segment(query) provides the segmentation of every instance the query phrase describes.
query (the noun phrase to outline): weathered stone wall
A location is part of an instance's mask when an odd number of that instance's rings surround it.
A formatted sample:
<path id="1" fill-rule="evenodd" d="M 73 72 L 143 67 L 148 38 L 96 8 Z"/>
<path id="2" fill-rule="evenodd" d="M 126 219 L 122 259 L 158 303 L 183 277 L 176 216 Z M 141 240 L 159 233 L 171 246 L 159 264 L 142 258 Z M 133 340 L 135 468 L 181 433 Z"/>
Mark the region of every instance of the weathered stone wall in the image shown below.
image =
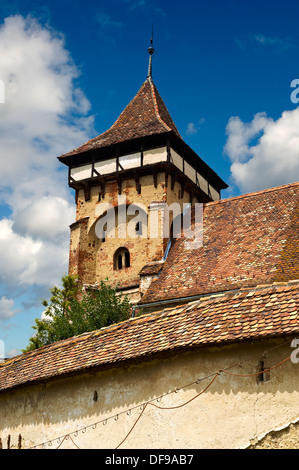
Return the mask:
<path id="1" fill-rule="evenodd" d="M 262 447 L 286 448 L 299 446 L 295 439 L 298 432 L 298 401 L 299 397 L 298 378 L 298 364 L 287 361 L 271 370 L 269 381 L 258 383 L 256 373 L 261 360 L 265 361 L 265 367 L 273 367 L 291 354 L 289 346 L 277 347 L 284 340 L 268 341 L 201 349 L 121 366 L 104 371 L 95 371 L 20 389 L 0 394 L 0 437 L 4 444 L 11 435 L 11 447 L 16 447 L 21 433 L 23 446 L 27 448 L 45 443 L 44 448 L 95 448 L 114 449 L 125 439 L 120 448 L 142 449 L 147 448 L 165 449 L 169 448 L 206 449 Z M 228 368 L 230 374 L 223 372 L 216 376 L 217 371 Z M 56 438 L 71 435 L 62 441 Z M 146 409 L 141 406 L 149 401 Z M 128 434 L 139 418 L 132 432 Z M 296 423 L 288 427 L 291 422 Z"/>
<path id="2" fill-rule="evenodd" d="M 122 287 L 134 286 L 139 284 L 139 272 L 148 262 L 162 259 L 168 240 L 161 236 L 161 225 L 163 221 L 163 216 L 160 210 L 157 224 L 155 218 L 149 218 L 149 221 L 156 223 L 157 227 L 151 233 L 148 226 L 147 234 L 133 239 L 127 232 L 129 217 L 127 218 L 126 237 L 119 237 L 117 229 L 114 237 L 107 237 L 104 242 L 97 235 L 96 226 L 103 204 L 110 204 L 117 209 L 118 204 L 119 188 L 116 180 L 106 184 L 104 194 L 99 186 L 93 186 L 90 190 L 90 198 L 86 201 L 83 189 L 79 190 L 77 196 L 77 222 L 71 226 L 70 256 L 69 269 L 69 274 L 78 274 L 83 284 L 95 284 L 107 278 L 112 285 L 118 284 Z M 141 190 L 139 192 L 134 179 L 123 180 L 121 184 L 121 196 L 125 197 L 126 205 L 137 204 L 143 205 L 149 216 L 152 209 L 151 203 L 165 203 L 169 205 L 177 201 L 181 207 L 190 200 L 190 195 L 186 190 L 183 195 L 181 186 L 177 181 L 171 188 L 171 177 L 166 178 L 165 172 L 157 173 L 156 181 L 153 175 L 141 176 L 139 180 Z M 121 247 L 128 249 L 130 253 L 130 267 L 116 270 L 114 264 L 114 255 L 116 250 Z M 170 213 L 169 226 L 172 221 L 172 213 Z"/>

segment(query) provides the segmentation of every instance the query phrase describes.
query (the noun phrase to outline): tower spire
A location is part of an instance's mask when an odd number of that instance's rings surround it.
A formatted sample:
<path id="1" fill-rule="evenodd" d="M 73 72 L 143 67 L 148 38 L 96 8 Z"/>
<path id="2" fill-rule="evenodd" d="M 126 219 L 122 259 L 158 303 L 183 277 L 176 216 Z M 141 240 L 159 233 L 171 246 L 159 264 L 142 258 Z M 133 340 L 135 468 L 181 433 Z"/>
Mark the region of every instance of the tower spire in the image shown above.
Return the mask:
<path id="1" fill-rule="evenodd" d="M 148 49 L 149 55 L 150 55 L 149 59 L 148 72 L 147 78 L 152 78 L 152 56 L 154 52 L 153 43 L 153 26 L 152 28 L 152 34 L 150 42 L 151 44 L 149 48 Z"/>

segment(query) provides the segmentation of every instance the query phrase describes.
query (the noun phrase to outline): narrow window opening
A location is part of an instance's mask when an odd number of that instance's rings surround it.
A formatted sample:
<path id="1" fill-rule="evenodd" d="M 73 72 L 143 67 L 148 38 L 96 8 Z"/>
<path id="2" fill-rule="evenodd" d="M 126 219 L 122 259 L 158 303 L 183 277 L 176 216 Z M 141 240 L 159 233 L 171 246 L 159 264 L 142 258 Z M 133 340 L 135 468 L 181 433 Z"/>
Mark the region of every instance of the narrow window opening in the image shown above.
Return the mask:
<path id="1" fill-rule="evenodd" d="M 118 256 L 118 269 L 122 269 L 123 265 L 122 260 L 122 256 L 120 253 Z"/>
<path id="2" fill-rule="evenodd" d="M 130 255 L 128 251 L 127 251 L 124 253 L 125 257 L 125 267 L 130 267 Z"/>
<path id="3" fill-rule="evenodd" d="M 137 222 L 135 227 L 135 231 L 137 235 L 142 235 L 142 224 L 139 222 Z"/>
<path id="4" fill-rule="evenodd" d="M 257 377 L 257 381 L 258 383 L 262 383 L 270 380 L 270 371 L 268 367 L 266 367 L 264 361 L 260 361 L 258 368 L 259 375 L 258 373 Z"/>

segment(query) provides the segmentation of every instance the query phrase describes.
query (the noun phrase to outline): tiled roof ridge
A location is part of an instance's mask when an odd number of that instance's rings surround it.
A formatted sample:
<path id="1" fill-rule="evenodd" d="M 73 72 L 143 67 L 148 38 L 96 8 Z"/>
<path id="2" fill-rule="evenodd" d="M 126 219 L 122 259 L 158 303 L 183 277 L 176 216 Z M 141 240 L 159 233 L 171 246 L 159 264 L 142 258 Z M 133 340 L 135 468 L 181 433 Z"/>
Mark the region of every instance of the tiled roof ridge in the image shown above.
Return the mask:
<path id="1" fill-rule="evenodd" d="M 287 188 L 299 186 L 299 182 L 292 182 L 294 183 L 290 183 L 265 189 L 259 190 L 256 191 L 243 194 L 237 196 L 229 197 L 225 199 L 221 199 L 216 201 L 212 201 L 204 203 L 204 206 L 217 205 L 225 203 L 228 203 L 232 201 L 248 198 L 254 196 L 259 196 L 259 195 L 268 193 L 282 190 L 283 189 L 287 189 Z"/>
<path id="2" fill-rule="evenodd" d="M 261 294 L 262 291 L 266 295 L 271 291 L 283 288 L 283 290 L 288 290 L 297 289 L 299 286 L 299 278 L 294 280 L 283 282 L 277 282 L 266 284 L 261 284 L 251 287 L 242 287 L 234 290 L 228 291 L 218 292 L 214 292 L 207 294 L 202 294 L 198 299 L 194 300 L 190 300 L 182 305 L 175 307 L 170 307 L 166 308 L 161 311 L 154 312 L 148 315 L 158 315 L 164 312 L 172 310 L 174 312 L 183 308 L 189 308 L 204 302 L 209 303 L 214 303 L 226 301 L 229 298 L 243 298 L 247 296 L 252 296 L 256 294 Z M 171 299 L 174 300 L 178 300 L 181 298 Z"/>
<path id="3" fill-rule="evenodd" d="M 164 316 L 172 316 L 179 315 L 183 310 L 187 310 L 204 303 L 208 304 L 212 304 L 224 302 L 228 299 L 240 299 L 248 296 L 252 297 L 256 294 L 261 294 L 261 290 L 266 294 L 273 290 L 294 290 L 299 288 L 299 278 L 294 280 L 283 282 L 276 282 L 269 284 L 258 285 L 252 288 L 241 288 L 234 291 L 215 292 L 208 295 L 204 294 L 198 299 L 189 301 L 178 306 L 165 308 L 161 311 L 156 311 L 138 316 L 129 318 L 121 322 L 112 324 L 97 330 L 86 332 L 79 335 L 61 340 L 24 353 L 6 360 L 2 363 L 0 363 L 0 367 L 6 365 L 16 362 L 19 360 L 24 360 L 24 356 L 33 356 L 37 357 L 44 354 L 48 350 L 63 349 L 64 346 L 68 347 L 71 343 L 76 344 L 85 340 L 92 339 L 97 336 L 104 334 L 109 330 L 115 331 L 121 328 L 127 323 L 137 323 L 142 321 L 148 323 L 153 322 Z"/>
<path id="4" fill-rule="evenodd" d="M 172 130 L 163 120 L 160 115 L 160 114 L 156 97 L 155 87 L 153 82 L 151 78 L 149 76 L 148 80 L 150 85 L 151 91 L 151 95 L 153 100 L 155 113 L 157 118 L 165 128 L 167 131 L 171 131 Z"/>
<path id="5" fill-rule="evenodd" d="M 160 114 L 159 107 L 157 102 L 156 93 L 156 89 L 154 83 L 151 78 L 152 77 L 147 77 L 147 78 L 135 96 L 130 102 L 129 105 L 131 104 L 144 86 L 148 83 L 150 87 L 151 95 L 153 103 L 153 107 L 157 118 L 167 132 L 172 131 L 172 130 L 165 122 L 162 118 Z M 107 132 L 118 126 L 118 124 L 121 119 L 121 118 L 125 113 L 127 109 L 127 107 L 124 108 L 124 109 L 116 120 L 109 129 L 108 129 L 102 134 L 94 138 L 96 139 Z"/>

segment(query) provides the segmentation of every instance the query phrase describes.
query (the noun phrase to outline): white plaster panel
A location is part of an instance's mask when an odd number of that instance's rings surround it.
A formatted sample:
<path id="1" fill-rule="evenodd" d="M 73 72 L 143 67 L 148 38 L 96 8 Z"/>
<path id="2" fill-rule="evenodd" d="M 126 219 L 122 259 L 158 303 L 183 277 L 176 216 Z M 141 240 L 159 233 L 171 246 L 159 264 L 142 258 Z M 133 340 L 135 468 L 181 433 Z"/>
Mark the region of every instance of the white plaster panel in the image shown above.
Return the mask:
<path id="1" fill-rule="evenodd" d="M 196 171 L 190 164 L 185 161 L 185 172 L 186 176 L 188 176 L 195 184 L 196 182 Z"/>
<path id="2" fill-rule="evenodd" d="M 210 188 L 210 193 L 213 200 L 214 201 L 216 201 L 220 199 L 220 196 L 218 191 L 216 191 L 210 184 L 209 190 Z"/>
<path id="3" fill-rule="evenodd" d="M 73 168 L 71 170 L 70 174 L 72 178 L 76 181 L 82 180 L 88 178 L 92 177 L 91 173 L 92 165 L 90 164 L 87 165 L 84 165 L 79 167 Z"/>
<path id="4" fill-rule="evenodd" d="M 114 159 L 110 159 L 99 162 L 96 162 L 94 165 L 95 170 L 102 175 L 105 174 L 114 173 L 116 170 L 116 158 L 112 158 Z"/>
<path id="5" fill-rule="evenodd" d="M 167 161 L 167 150 L 166 146 L 161 148 L 152 149 L 144 151 L 143 156 L 143 163 L 144 165 L 157 163 Z"/>
<path id="6" fill-rule="evenodd" d="M 170 150 L 172 162 L 174 163 L 174 165 L 182 171 L 183 171 L 183 158 L 176 152 L 171 148 Z"/>
<path id="7" fill-rule="evenodd" d="M 123 169 L 127 169 L 139 167 L 141 164 L 141 154 L 140 152 L 138 153 L 132 154 L 119 157 L 119 162 Z"/>
<path id="8" fill-rule="evenodd" d="M 206 179 L 199 173 L 197 173 L 197 177 L 198 185 L 207 195 L 208 193 L 208 183 Z"/>

